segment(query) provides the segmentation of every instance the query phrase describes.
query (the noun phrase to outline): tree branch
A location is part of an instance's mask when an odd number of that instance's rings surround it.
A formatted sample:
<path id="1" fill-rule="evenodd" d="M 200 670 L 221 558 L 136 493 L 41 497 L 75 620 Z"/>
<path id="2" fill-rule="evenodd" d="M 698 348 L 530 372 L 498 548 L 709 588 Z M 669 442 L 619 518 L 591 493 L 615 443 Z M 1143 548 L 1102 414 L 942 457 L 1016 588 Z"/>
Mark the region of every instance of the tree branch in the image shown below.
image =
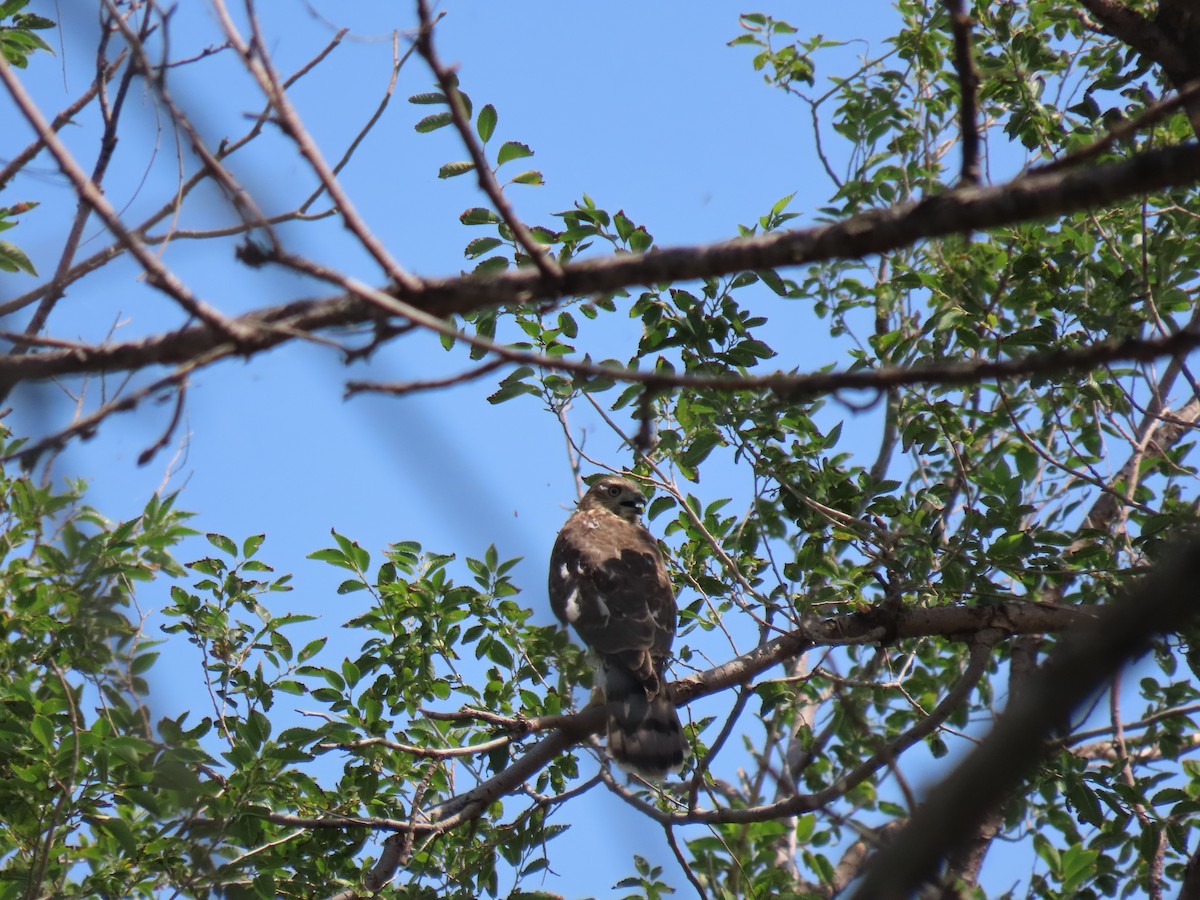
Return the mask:
<path id="1" fill-rule="evenodd" d="M 860 898 L 906 898 L 932 877 L 943 860 L 960 849 L 965 838 L 976 833 L 984 819 L 1030 774 L 1040 759 L 1054 746 L 1047 738 L 1068 723 L 1071 712 L 1126 663 L 1145 652 L 1154 636 L 1179 628 L 1195 617 L 1195 586 L 1200 580 L 1200 539 L 1193 537 L 1176 547 L 1096 619 L 1061 640 L 1045 664 L 1030 680 L 1029 688 L 1014 699 L 989 736 L 948 778 L 938 785 L 889 847 L 876 855 L 856 893 Z"/>
<path id="2" fill-rule="evenodd" d="M 453 72 L 440 62 L 433 43 L 433 28 L 436 23 L 431 15 L 427 0 L 418 0 L 418 9 L 421 26 L 416 42 L 416 47 L 429 66 L 446 98 L 455 126 L 471 158 L 479 185 L 491 201 L 497 213 L 512 232 L 514 237 L 529 256 L 543 277 L 552 283 L 562 278 L 562 271 L 556 260 L 550 256 L 516 214 L 504 195 L 491 170 L 482 148 L 473 135 L 464 104 L 457 87 L 457 79 Z"/>
<path id="3" fill-rule="evenodd" d="M 454 797 L 407 820 L 365 816 L 324 815 L 313 817 L 274 813 L 264 816 L 273 823 L 295 827 L 341 829 L 359 827 L 402 833 L 435 834 L 454 829 L 481 816 L 492 802 L 516 791 L 547 764 L 604 727 L 605 710 L 595 704 L 578 713 L 557 718 L 557 727 L 499 773 Z M 960 606 L 901 610 L 895 620 L 894 633 L 897 638 L 942 637 L 972 640 L 977 644 L 967 670 L 956 687 L 933 712 L 902 736 L 905 748 L 938 727 L 975 684 L 991 653 L 985 652 L 1000 635 L 1064 631 L 1092 618 L 1089 612 L 1043 604 L 1016 602 L 983 607 Z M 881 631 L 870 615 L 853 614 L 821 622 L 814 622 L 713 669 L 679 680 L 669 686 L 677 706 L 740 684 L 749 684 L 752 677 L 814 646 L 869 642 L 881 638 Z M 648 808 L 657 822 L 673 824 L 764 821 L 816 808 L 875 771 L 903 747 L 894 741 L 825 790 L 812 795 L 796 795 L 769 805 L 749 809 L 689 810 L 675 815 Z"/>
<path id="4" fill-rule="evenodd" d="M 255 79 L 271 107 L 275 110 L 281 128 L 292 140 L 334 202 L 346 225 L 391 281 L 405 294 L 419 294 L 423 288 L 421 282 L 403 269 L 363 221 L 315 142 L 304 126 L 267 54 L 252 7 L 248 5 L 247 10 L 251 24 L 252 42 L 245 41 L 234 24 L 222 0 L 215 0 L 214 7 L 227 39 L 241 58 L 247 70 Z"/>
<path id="5" fill-rule="evenodd" d="M 978 114 L 977 98 L 979 79 L 972 52 L 971 19 L 964 9 L 963 0 L 944 0 L 949 13 L 955 49 L 954 62 L 960 86 L 960 129 L 962 145 L 960 185 L 977 185 L 980 181 Z"/>
<path id="6" fill-rule="evenodd" d="M 0 61 L 0 79 L 24 117 L 52 154 L 63 173 L 71 183 L 80 201 L 90 207 L 114 235 L 137 260 L 144 270 L 150 283 L 172 298 L 189 313 L 204 322 L 211 339 L 209 350 L 221 343 L 230 342 L 239 346 L 247 336 L 245 324 L 235 319 L 229 319 L 199 299 L 147 248 L 142 240 L 123 225 L 116 211 L 71 155 L 67 148 L 43 117 L 7 62 Z"/>
<path id="7" fill-rule="evenodd" d="M 918 202 L 858 214 L 838 223 L 795 231 L 783 231 L 706 246 L 670 248 L 642 255 L 623 255 L 576 262 L 562 269 L 562 280 L 552 283 L 532 269 L 513 270 L 484 278 L 468 276 L 426 280 L 419 295 L 405 297 L 413 307 L 439 318 L 497 306 L 610 292 L 637 285 L 725 275 L 753 269 L 803 265 L 838 258 L 857 258 L 906 246 L 921 240 L 1097 208 L 1147 192 L 1191 183 L 1200 177 L 1200 147 L 1191 144 L 1144 152 L 1128 160 L 1077 171 L 1027 175 L 1001 186 L 968 187 Z M 977 380 L 1068 371 L 1118 360 L 1143 359 L 1185 353 L 1200 344 L 1200 335 L 1185 331 L 1165 338 L 1096 344 L 1082 349 L 999 361 L 941 365 L 919 369 L 803 376 L 780 373 L 753 379 L 729 378 L 690 379 L 581 366 L 577 369 L 658 386 L 686 383 L 719 389 L 763 389 L 796 396 L 834 390 L 881 390 L 900 383 L 966 384 Z M 0 385 L 72 375 L 93 374 L 184 362 L 212 349 L 225 338 L 221 329 L 198 325 L 138 341 L 0 360 Z M 263 308 L 232 320 L 241 331 L 243 353 L 259 353 L 292 339 L 292 333 L 264 333 L 262 325 L 285 322 L 294 334 L 369 322 L 378 318 L 379 306 L 344 293 L 334 297 Z"/>

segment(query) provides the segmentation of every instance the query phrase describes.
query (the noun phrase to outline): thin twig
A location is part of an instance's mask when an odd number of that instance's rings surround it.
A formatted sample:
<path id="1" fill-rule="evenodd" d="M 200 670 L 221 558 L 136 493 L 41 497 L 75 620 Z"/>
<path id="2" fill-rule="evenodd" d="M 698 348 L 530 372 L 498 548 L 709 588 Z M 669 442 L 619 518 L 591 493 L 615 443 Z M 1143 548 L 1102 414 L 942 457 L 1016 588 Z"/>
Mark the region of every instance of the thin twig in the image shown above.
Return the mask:
<path id="1" fill-rule="evenodd" d="M 362 142 L 378 122 L 390 103 L 400 70 L 416 48 L 412 47 L 401 56 L 398 52 L 398 35 L 393 35 L 393 65 L 390 78 L 384 94 L 372 115 L 355 136 L 341 157 L 332 169 L 332 174 L 336 177 L 350 161 Z M 323 182 L 298 208 L 299 213 L 304 213 L 326 190 Z M 338 32 L 336 40 L 340 41 L 349 29 L 343 28 Z"/>
<path id="2" fill-rule="evenodd" d="M 0 79 L 24 117 L 44 142 L 75 190 L 79 198 L 91 208 L 126 249 L 134 256 L 145 271 L 149 282 L 166 293 L 188 312 L 201 320 L 218 335 L 238 346 L 251 343 L 254 333 L 241 322 L 229 319 L 199 299 L 145 246 L 144 242 L 123 225 L 115 210 L 98 188 L 87 176 L 41 114 L 38 108 L 6 62 L 0 61 Z"/>
<path id="3" fill-rule="evenodd" d="M 754 691 L 745 685 L 738 690 L 733 707 L 728 715 L 720 733 L 710 745 L 703 758 L 697 762 L 689 785 L 687 804 L 688 809 L 696 809 L 700 787 L 711 764 L 724 745 Z"/>
<path id="4" fill-rule="evenodd" d="M 430 748 L 411 745 L 382 738 L 368 738 L 345 742 L 330 743 L 320 745 L 322 749 L 331 749 L 354 750 L 378 746 L 419 757 L 434 759 L 444 759 L 475 755 L 510 745 L 513 741 L 513 737 L 506 736 L 476 744 L 447 748 Z"/>
<path id="5" fill-rule="evenodd" d="M 89 435 L 109 416 L 134 409 L 145 399 L 167 388 L 179 389 L 193 371 L 207 365 L 216 359 L 228 356 L 235 352 L 231 345 L 224 345 L 211 352 L 204 357 L 180 366 L 170 374 L 132 393 L 118 397 L 104 404 L 89 414 L 78 418 L 68 427 L 29 446 L 23 446 L 3 460 L 20 459 L 25 465 L 32 465 L 43 453 L 60 448 L 72 438 Z"/>
<path id="6" fill-rule="evenodd" d="M 146 54 L 142 37 L 132 31 L 124 21 L 116 18 L 118 13 L 112 0 L 104 0 L 133 54 L 131 70 L 141 71 L 156 92 L 172 121 L 187 137 L 191 148 L 204 164 L 204 168 L 221 189 L 247 228 L 261 228 L 274 245 L 279 245 L 274 230 L 267 225 L 267 217 L 258 207 L 251 194 L 238 183 L 232 174 L 209 149 L 182 109 L 177 105 L 167 88 L 165 76 L 162 71 L 156 76 L 153 65 Z"/>
<path id="7" fill-rule="evenodd" d="M 173 414 L 164 432 L 156 442 L 139 454 L 137 461 L 138 466 L 145 465 L 164 447 L 169 443 L 181 419 L 185 402 L 187 383 L 186 377 L 178 381 Z"/>
<path id="8" fill-rule="evenodd" d="M 122 50 L 105 69 L 100 77 L 93 81 L 87 90 L 54 117 L 49 126 L 52 131 L 56 133 L 64 126 L 73 121 L 80 111 L 96 98 L 99 92 L 101 83 L 107 83 L 116 75 L 125 59 L 127 51 Z M 0 192 L 6 187 L 9 181 L 43 150 L 46 144 L 39 134 L 33 142 L 9 161 L 0 171 Z"/>
<path id="9" fill-rule="evenodd" d="M 247 69 L 255 79 L 276 115 L 276 122 L 291 139 L 325 188 L 348 228 L 396 286 L 407 295 L 418 295 L 422 289 L 421 281 L 405 271 L 364 222 L 302 122 L 264 50 L 265 45 L 251 8 L 249 16 L 253 41 L 249 43 L 242 37 L 228 12 L 224 0 L 214 0 L 214 8 L 227 39 L 238 53 Z"/>
<path id="10" fill-rule="evenodd" d="M 708 900 L 708 895 L 703 885 L 693 871 L 686 857 L 681 850 L 676 840 L 673 826 L 668 823 L 663 827 L 668 845 L 675 856 L 686 877 L 696 891 L 701 900 Z"/>
<path id="11" fill-rule="evenodd" d="M 420 391 L 444 388 L 473 381 L 505 365 L 504 359 L 494 359 L 475 368 L 443 378 L 396 383 L 382 383 L 363 381 L 350 381 L 345 384 L 345 397 L 366 392 L 379 393 L 397 396 Z"/>
<path id="12" fill-rule="evenodd" d="M 112 104 L 106 102 L 105 88 L 107 81 L 104 76 L 108 67 L 98 63 L 95 83 L 101 99 L 104 127 L 99 140 L 99 148 L 89 181 L 98 188 L 103 182 L 117 145 L 117 131 L 122 111 L 136 72 L 134 65 L 127 66 L 119 82 Z M 25 328 L 26 334 L 39 334 L 43 329 L 52 311 L 64 294 L 63 286 L 82 237 L 83 231 L 92 211 L 91 207 L 80 194 L 77 198 L 77 208 L 59 256 L 59 260 L 48 290 L 43 296 Z M 107 51 L 109 28 L 106 23 L 102 30 L 101 46 L 97 51 L 101 61 Z M 109 18 L 121 28 L 128 28 L 124 17 L 118 12 L 110 11 Z M 143 21 L 143 36 L 150 34 L 149 17 Z M 18 346 L 12 351 L 16 354 L 27 352 L 28 346 Z"/>

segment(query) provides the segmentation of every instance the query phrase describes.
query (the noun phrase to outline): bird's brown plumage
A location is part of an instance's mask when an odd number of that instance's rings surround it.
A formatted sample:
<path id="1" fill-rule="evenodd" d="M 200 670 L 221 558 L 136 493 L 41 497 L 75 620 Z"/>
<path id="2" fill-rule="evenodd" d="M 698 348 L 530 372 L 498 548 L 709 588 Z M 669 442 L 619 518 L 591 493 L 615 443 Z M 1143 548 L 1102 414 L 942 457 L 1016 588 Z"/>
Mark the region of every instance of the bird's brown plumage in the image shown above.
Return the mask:
<path id="1" fill-rule="evenodd" d="M 600 659 L 600 681 L 608 711 L 608 752 L 621 767 L 655 779 L 681 768 L 686 747 L 678 714 L 664 688 L 664 666 L 675 635 L 677 612 L 675 596 L 658 543 L 639 520 L 646 498 L 630 480 L 608 475 L 594 483 L 561 529 L 551 554 L 549 592 L 552 608 L 563 624 L 570 624 Z"/>

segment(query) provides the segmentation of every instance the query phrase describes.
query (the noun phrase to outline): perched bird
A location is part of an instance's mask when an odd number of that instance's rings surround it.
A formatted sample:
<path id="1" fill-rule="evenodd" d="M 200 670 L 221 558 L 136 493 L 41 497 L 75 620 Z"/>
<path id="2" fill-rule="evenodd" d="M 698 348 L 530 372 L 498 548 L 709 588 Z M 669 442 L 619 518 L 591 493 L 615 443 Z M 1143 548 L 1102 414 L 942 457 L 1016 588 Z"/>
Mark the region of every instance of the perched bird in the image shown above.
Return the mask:
<path id="1" fill-rule="evenodd" d="M 634 483 L 621 477 L 605 476 L 592 485 L 559 532 L 550 559 L 549 595 L 553 611 L 564 624 L 570 624 L 598 658 L 598 680 L 607 706 L 608 753 L 621 768 L 648 778 L 661 778 L 683 766 L 685 743 L 679 716 L 665 689 L 664 666 L 676 631 L 677 609 L 674 593 L 657 541 L 639 520 L 647 500 Z"/>

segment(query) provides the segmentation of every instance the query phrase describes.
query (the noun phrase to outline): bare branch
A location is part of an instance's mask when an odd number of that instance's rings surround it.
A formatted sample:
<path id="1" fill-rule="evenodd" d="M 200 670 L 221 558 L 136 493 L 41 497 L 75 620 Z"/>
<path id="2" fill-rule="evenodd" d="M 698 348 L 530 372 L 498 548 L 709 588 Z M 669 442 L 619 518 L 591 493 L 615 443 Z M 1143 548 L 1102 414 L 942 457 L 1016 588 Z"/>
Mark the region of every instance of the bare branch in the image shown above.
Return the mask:
<path id="1" fill-rule="evenodd" d="M 117 145 L 117 131 L 124 104 L 135 75 L 134 66 L 127 66 L 120 80 L 113 101 L 108 103 L 106 91 L 108 81 L 105 77 L 108 66 L 98 63 L 95 84 L 101 100 L 104 128 L 99 140 L 99 148 L 89 181 L 98 189 L 103 182 Z M 43 329 L 51 312 L 63 295 L 63 287 L 92 209 L 82 195 L 78 195 L 75 215 L 60 254 L 55 273 L 47 290 L 25 328 L 27 335 L 39 334 Z M 102 61 L 106 54 L 110 30 L 106 21 L 97 57 Z M 109 19 L 121 28 L 128 28 L 120 13 L 110 12 Z M 28 346 L 16 346 L 12 353 L 19 354 L 27 352 Z M 143 34 L 150 30 L 148 16 L 143 25 Z"/>
<path id="2" fill-rule="evenodd" d="M 170 439 L 181 413 L 183 384 L 192 372 L 217 358 L 234 353 L 232 345 L 225 345 L 212 351 L 209 356 L 179 366 L 170 374 L 138 390 L 107 402 L 89 414 L 78 418 L 68 427 L 28 446 L 24 446 L 3 460 L 19 459 L 27 466 L 34 464 L 43 453 L 61 448 L 72 438 L 90 436 L 100 424 L 111 415 L 135 409 L 142 401 L 168 388 L 175 388 L 178 393 L 177 405 L 170 424 L 162 439 L 163 444 Z M 139 465 L 149 461 L 159 444 L 139 456 Z"/>
<path id="3" fill-rule="evenodd" d="M 359 393 L 371 392 L 398 396 L 410 393 L 453 386 L 475 380 L 505 365 L 504 359 L 494 359 L 477 367 L 443 378 L 388 384 L 363 381 L 350 381 L 346 383 L 345 396 L 349 397 Z"/>
<path id="4" fill-rule="evenodd" d="M 110 81 L 119 70 L 126 57 L 126 51 L 121 51 L 107 66 L 101 75 L 97 77 L 83 94 L 56 115 L 48 126 L 55 134 L 65 125 L 76 117 L 80 111 L 95 99 L 100 90 L 101 84 Z M 46 145 L 40 134 L 35 140 L 0 169 L 0 192 L 6 187 L 9 181 L 40 153 Z"/>
<path id="5" fill-rule="evenodd" d="M 703 885 L 698 878 L 678 845 L 673 828 L 670 824 L 666 824 L 664 830 L 667 842 L 678 863 L 684 872 L 687 879 L 702 900 L 708 900 L 708 895 Z"/>
<path id="6" fill-rule="evenodd" d="M 624 287 L 866 255 L 908 245 L 920 239 L 1007 224 L 1100 206 L 1146 191 L 1188 183 L 1200 176 L 1200 148 L 1191 145 L 1148 151 L 1130 160 L 1073 172 L 1026 176 L 1002 186 L 966 188 L 917 203 L 863 213 L 836 224 L 789 232 L 780 232 L 712 245 L 580 261 L 564 268 L 562 284 L 548 285 L 538 272 L 522 269 L 483 278 L 430 279 L 409 305 L 437 319 L 498 305 L 614 291 Z M 721 390 L 768 390 L 789 398 L 840 390 L 880 390 L 907 384 L 968 384 L 984 379 L 1060 373 L 1122 360 L 1142 360 L 1185 354 L 1200 344 L 1200 335 L 1186 330 L 1166 337 L 1098 343 L 1082 348 L 1001 360 L 838 374 L 798 375 L 783 373 L 753 378 L 669 376 L 561 362 L 558 368 L 661 387 L 684 384 Z M 206 352 L 222 341 L 222 331 L 197 326 L 140 341 L 75 351 L 0 360 L 0 384 L 76 374 L 90 374 L 182 362 Z M 264 308 L 235 319 L 244 353 L 260 352 L 289 340 L 289 335 L 264 333 L 262 325 L 286 321 L 294 334 L 365 322 L 378 317 L 378 305 L 349 295 Z"/>
<path id="7" fill-rule="evenodd" d="M 223 0 L 214 0 L 214 7 L 227 39 L 237 52 L 274 110 L 280 127 L 291 138 L 322 184 L 341 215 L 347 227 L 377 262 L 387 277 L 405 294 L 420 294 L 422 283 L 403 269 L 364 222 L 302 122 L 265 51 L 265 45 L 251 8 L 250 17 L 253 40 L 249 44 L 240 34 L 229 15 Z"/>
<path id="8" fill-rule="evenodd" d="M 185 134 L 194 153 L 200 158 L 205 170 L 221 189 L 247 228 L 264 228 L 272 241 L 276 240 L 264 214 L 258 207 L 251 194 L 238 183 L 232 174 L 208 148 L 181 108 L 177 105 L 167 87 L 165 74 L 161 69 L 157 74 L 145 51 L 144 35 L 136 33 L 120 18 L 112 0 L 103 0 L 133 55 L 131 70 L 141 72 L 156 92 L 171 119 Z"/>
<path id="9" fill-rule="evenodd" d="M 332 175 L 337 176 L 349 162 L 362 142 L 378 122 L 389 105 L 393 94 L 399 72 L 415 48 L 411 47 L 402 55 L 398 54 L 397 41 L 399 36 L 393 36 L 393 54 L 394 60 L 390 78 L 383 95 L 373 114 L 355 136 L 341 157 L 332 169 Z M 297 208 L 303 214 L 326 190 L 323 184 Z M 339 41 L 347 33 L 348 29 L 342 28 L 334 40 Z M 284 83 L 285 91 L 289 84 L 290 80 Z M 319 57 L 314 63 L 319 62 Z"/>
<path id="10" fill-rule="evenodd" d="M 238 345 L 250 337 L 245 324 L 227 318 L 200 300 L 145 246 L 144 242 L 125 227 L 113 207 L 80 167 L 44 118 L 7 63 L 0 61 L 0 79 L 25 118 L 44 142 L 73 186 L 79 198 L 91 208 L 144 269 L 151 284 L 166 293 L 188 312 L 203 321 L 217 338 Z"/>

